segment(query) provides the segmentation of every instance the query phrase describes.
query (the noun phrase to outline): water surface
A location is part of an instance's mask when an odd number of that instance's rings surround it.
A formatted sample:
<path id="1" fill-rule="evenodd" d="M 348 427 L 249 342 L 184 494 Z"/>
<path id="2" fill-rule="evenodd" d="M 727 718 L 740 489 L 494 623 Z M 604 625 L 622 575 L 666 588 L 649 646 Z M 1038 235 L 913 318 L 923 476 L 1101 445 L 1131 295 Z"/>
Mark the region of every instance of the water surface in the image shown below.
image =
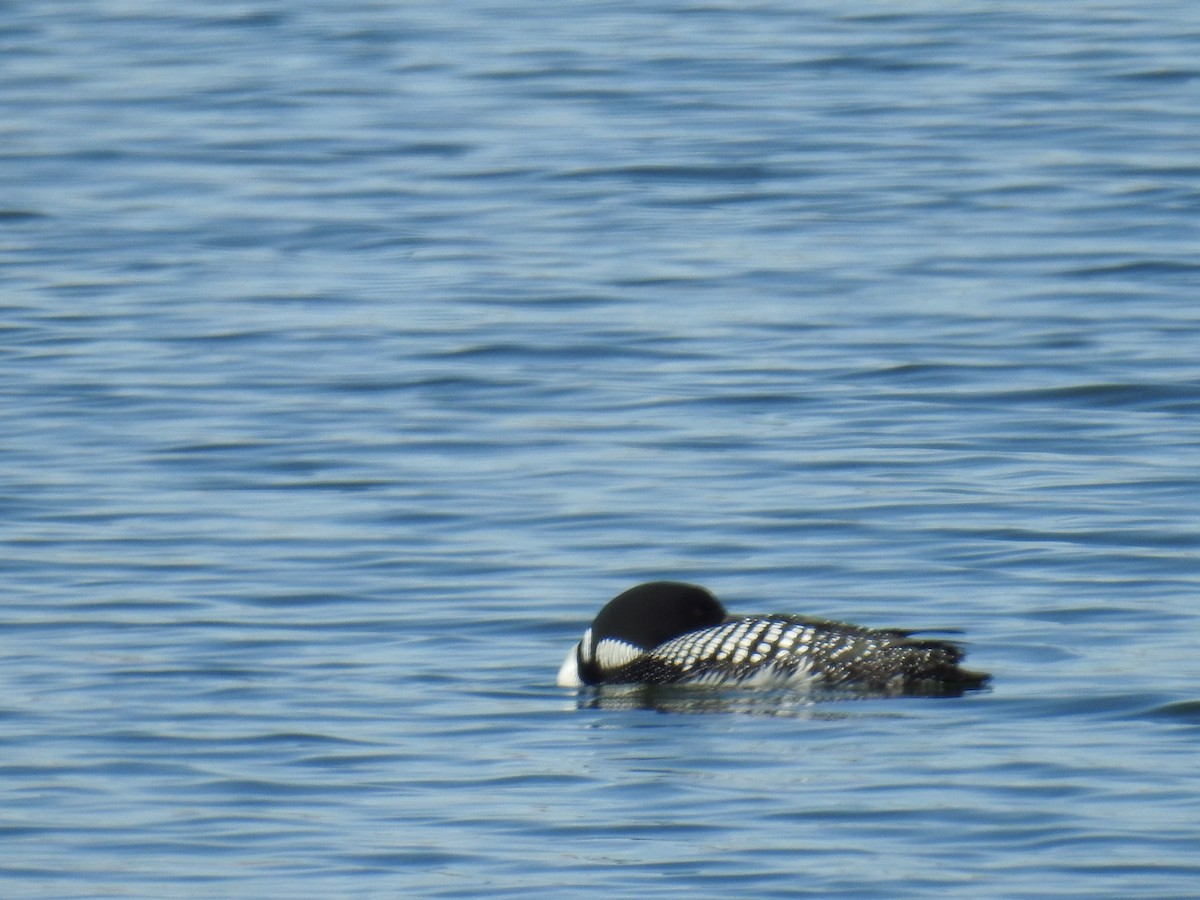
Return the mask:
<path id="1" fill-rule="evenodd" d="M 6 2 L 0 28 L 0 621 L 0 884 L 6 897 L 598 896 L 1192 898 L 1198 879 L 1197 676 L 1200 437 L 1199 18 L 1191 3 L 934 4 L 557 3 L 218 2 L 195 5 Z M 708 709 L 601 704 L 552 686 L 561 656 L 612 594 L 654 577 L 702 582 L 735 611 L 799 612 L 881 626 L 963 629 L 971 666 L 994 673 L 993 690 L 960 697 L 829 702 L 738 697 Z"/>

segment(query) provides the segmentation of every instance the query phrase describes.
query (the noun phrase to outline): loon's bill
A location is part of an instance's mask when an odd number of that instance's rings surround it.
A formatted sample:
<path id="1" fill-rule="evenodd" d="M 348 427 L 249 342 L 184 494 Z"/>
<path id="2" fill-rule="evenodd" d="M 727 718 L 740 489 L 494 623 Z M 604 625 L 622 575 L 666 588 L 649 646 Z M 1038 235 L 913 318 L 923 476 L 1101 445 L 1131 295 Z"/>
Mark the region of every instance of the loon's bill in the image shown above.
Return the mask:
<path id="1" fill-rule="evenodd" d="M 890 693 L 970 690 L 983 687 L 991 676 L 959 667 L 964 650 L 950 641 L 915 637 L 909 631 L 877 629 L 801 616 L 782 614 L 731 616 L 711 592 L 695 585 L 666 581 L 642 584 L 617 595 L 600 612 L 564 661 L 557 675 L 558 686 L 571 687 L 611 684 L 701 684 L 743 686 L 815 685 Z"/>

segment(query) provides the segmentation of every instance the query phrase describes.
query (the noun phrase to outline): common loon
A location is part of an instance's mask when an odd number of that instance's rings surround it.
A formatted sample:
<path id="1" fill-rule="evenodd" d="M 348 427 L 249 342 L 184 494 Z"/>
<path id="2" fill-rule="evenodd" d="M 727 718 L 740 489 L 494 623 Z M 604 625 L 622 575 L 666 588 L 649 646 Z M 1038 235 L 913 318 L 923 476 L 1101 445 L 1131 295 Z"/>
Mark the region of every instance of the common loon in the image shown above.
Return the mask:
<path id="1" fill-rule="evenodd" d="M 638 585 L 616 596 L 600 612 L 564 661 L 556 677 L 559 687 L 610 684 L 697 684 L 743 686 L 783 686 L 808 685 L 891 694 L 918 693 L 959 693 L 984 686 L 990 676 L 958 667 L 964 652 L 955 644 L 944 640 L 916 638 L 909 631 L 871 628 L 797 615 L 778 614 L 730 616 L 710 591 L 692 584 L 664 581 Z"/>

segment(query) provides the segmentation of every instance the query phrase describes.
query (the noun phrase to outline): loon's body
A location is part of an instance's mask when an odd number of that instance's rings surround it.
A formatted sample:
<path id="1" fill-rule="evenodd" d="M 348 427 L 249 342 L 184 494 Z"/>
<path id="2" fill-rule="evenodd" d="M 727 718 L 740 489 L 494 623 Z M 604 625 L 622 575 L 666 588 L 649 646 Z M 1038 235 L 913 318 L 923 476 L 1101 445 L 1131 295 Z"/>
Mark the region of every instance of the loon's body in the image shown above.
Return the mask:
<path id="1" fill-rule="evenodd" d="M 952 642 L 913 637 L 911 632 L 890 629 L 876 630 L 855 625 L 787 614 L 730 616 L 712 593 L 698 586 L 673 582 L 654 582 L 631 588 L 609 602 L 565 659 L 556 680 L 563 687 L 611 684 L 690 684 L 775 686 L 814 685 L 892 693 L 966 690 L 983 686 L 990 676 L 958 667 L 964 652 Z"/>

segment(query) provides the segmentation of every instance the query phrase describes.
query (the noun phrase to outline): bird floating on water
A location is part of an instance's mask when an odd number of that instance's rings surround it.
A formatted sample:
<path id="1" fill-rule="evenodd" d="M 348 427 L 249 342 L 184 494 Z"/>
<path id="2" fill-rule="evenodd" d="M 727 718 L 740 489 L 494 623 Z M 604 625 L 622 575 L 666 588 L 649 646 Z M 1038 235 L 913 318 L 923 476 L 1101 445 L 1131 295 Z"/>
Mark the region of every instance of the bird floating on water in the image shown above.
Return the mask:
<path id="1" fill-rule="evenodd" d="M 914 636 L 915 632 L 896 629 L 878 629 L 798 615 L 782 614 L 729 615 L 711 591 L 697 585 L 667 581 L 644 583 L 621 593 L 603 607 L 579 641 L 567 655 L 557 675 L 558 686 L 698 684 L 703 685 L 779 687 L 817 686 L 890 695 L 956 693 L 984 687 L 991 676 L 959 667 L 965 651 L 955 642 Z"/>

